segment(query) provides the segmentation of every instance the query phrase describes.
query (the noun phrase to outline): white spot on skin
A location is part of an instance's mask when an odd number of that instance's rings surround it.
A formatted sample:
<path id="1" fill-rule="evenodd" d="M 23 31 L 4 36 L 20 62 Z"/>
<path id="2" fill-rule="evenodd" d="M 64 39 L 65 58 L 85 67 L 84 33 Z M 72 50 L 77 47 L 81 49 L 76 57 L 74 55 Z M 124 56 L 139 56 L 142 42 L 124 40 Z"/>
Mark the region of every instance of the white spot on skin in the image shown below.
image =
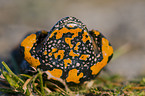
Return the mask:
<path id="1" fill-rule="evenodd" d="M 87 50 L 88 53 L 91 53 L 89 52 L 91 51 Z"/>
<path id="2" fill-rule="evenodd" d="M 37 46 L 37 43 L 33 44 L 36 46 Z"/>
<path id="3" fill-rule="evenodd" d="M 75 65 L 79 67 L 80 65 L 80 63 L 78 63 Z"/>
<path id="4" fill-rule="evenodd" d="M 85 76 L 82 77 L 85 78 L 86 78 L 86 74 Z"/>
<path id="5" fill-rule="evenodd" d="M 71 67 L 74 68 L 74 65 Z"/>
<path id="6" fill-rule="evenodd" d="M 60 64 L 62 66 L 65 64 Z"/>
<path id="7" fill-rule="evenodd" d="M 50 65 L 51 68 L 54 66 Z"/>
<path id="8" fill-rule="evenodd" d="M 84 67 L 81 67 L 82 70 L 84 70 Z"/>
<path id="9" fill-rule="evenodd" d="M 42 60 L 43 63 L 45 63 L 45 60 Z"/>
<path id="10" fill-rule="evenodd" d="M 59 65 L 56 66 L 59 67 Z"/>
<path id="11" fill-rule="evenodd" d="M 48 37 L 47 42 L 49 39 Z"/>
<path id="12" fill-rule="evenodd" d="M 98 47 L 98 50 L 100 50 L 100 47 Z"/>
<path id="13" fill-rule="evenodd" d="M 100 56 L 100 54 L 98 54 L 97 57 L 98 59 Z"/>
<path id="14" fill-rule="evenodd" d="M 57 27 L 59 27 L 59 25 L 54 26 Z"/>
<path id="15" fill-rule="evenodd" d="M 45 62 L 49 61 L 47 60 L 49 59 L 45 58 Z"/>
<path id="16" fill-rule="evenodd" d="M 94 61 L 96 62 L 97 60 L 95 57 Z"/>
<path id="17" fill-rule="evenodd" d="M 39 57 L 36 58 L 39 60 Z"/>
<path id="18" fill-rule="evenodd" d="M 49 63 L 44 64 L 47 65 L 49 65 Z"/>
<path id="19" fill-rule="evenodd" d="M 62 41 L 60 40 L 56 43 L 60 43 Z"/>
<path id="20" fill-rule="evenodd" d="M 46 60 L 48 57 L 49 56 L 45 56 Z"/>
<path id="21" fill-rule="evenodd" d="M 84 67 L 87 67 L 87 64 L 85 64 Z"/>
<path id="22" fill-rule="evenodd" d="M 77 70 L 78 74 L 80 71 L 81 70 Z"/>
<path id="23" fill-rule="evenodd" d="M 91 49 L 92 51 L 93 47 L 92 45 L 90 49 Z"/>
<path id="24" fill-rule="evenodd" d="M 51 63 L 55 65 L 55 62 Z"/>

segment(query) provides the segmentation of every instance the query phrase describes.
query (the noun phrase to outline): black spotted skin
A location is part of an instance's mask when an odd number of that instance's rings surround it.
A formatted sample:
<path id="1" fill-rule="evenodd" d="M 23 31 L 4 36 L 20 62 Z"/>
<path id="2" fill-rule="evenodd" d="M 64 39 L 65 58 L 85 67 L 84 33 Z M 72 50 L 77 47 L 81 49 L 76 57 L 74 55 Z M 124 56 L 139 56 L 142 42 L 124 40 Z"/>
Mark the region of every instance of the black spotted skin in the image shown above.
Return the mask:
<path id="1" fill-rule="evenodd" d="M 79 20 L 74 17 L 65 17 L 56 23 L 52 29 L 48 32 L 44 31 L 40 31 L 35 33 L 28 36 L 22 41 L 21 46 L 24 50 L 24 57 L 27 62 L 34 68 L 40 68 L 45 71 L 49 71 L 53 76 L 61 78 L 65 80 L 67 84 L 72 83 L 79 84 L 84 82 L 85 81 L 92 79 L 97 76 L 97 75 L 104 66 L 109 62 L 112 57 L 113 53 L 113 49 L 108 40 L 99 32 L 94 30 L 88 31 L 88 30 L 84 24 Z"/>

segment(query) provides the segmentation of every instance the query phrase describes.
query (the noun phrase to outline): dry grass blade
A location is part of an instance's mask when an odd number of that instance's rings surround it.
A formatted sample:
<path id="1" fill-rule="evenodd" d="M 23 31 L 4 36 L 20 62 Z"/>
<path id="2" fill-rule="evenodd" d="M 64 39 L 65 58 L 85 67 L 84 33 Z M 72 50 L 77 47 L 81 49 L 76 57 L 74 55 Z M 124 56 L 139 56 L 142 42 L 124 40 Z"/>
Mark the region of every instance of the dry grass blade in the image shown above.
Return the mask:
<path id="1" fill-rule="evenodd" d="M 31 76 L 31 78 L 27 79 L 24 84 L 22 88 L 24 91 L 24 93 L 26 93 L 27 89 L 28 82 L 29 84 L 32 78 Z"/>
<path id="2" fill-rule="evenodd" d="M 47 80 L 48 78 L 48 80 L 52 78 L 56 79 L 57 80 L 62 83 L 65 87 L 65 90 L 69 92 L 71 92 L 71 91 L 68 87 L 64 80 L 63 80 L 60 78 L 55 77 L 52 75 L 50 75 L 52 74 L 47 71 L 44 71 L 44 74 L 45 72 L 48 76 Z"/>
<path id="3" fill-rule="evenodd" d="M 67 94 L 65 91 L 56 84 L 51 82 L 48 82 L 47 84 L 48 86 L 51 85 L 55 86 L 57 89 L 53 89 L 59 92 L 61 92 L 65 94 Z"/>
<path id="4" fill-rule="evenodd" d="M 48 93 L 52 92 L 49 88 L 45 87 L 44 88 Z"/>

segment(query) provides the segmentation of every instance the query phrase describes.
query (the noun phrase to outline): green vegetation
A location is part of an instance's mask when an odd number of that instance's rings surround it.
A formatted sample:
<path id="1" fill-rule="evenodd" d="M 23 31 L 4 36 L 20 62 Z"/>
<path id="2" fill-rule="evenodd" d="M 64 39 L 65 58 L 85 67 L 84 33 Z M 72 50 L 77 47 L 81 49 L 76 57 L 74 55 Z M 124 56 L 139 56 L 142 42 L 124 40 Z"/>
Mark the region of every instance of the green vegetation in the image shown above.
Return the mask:
<path id="1" fill-rule="evenodd" d="M 99 76 L 94 80 L 86 82 L 84 84 L 77 86 L 73 86 L 68 87 L 62 79 L 53 77 L 50 73 L 42 71 L 38 69 L 36 74 L 31 76 L 26 74 L 22 74 L 18 75 L 14 74 L 7 65 L 3 62 L 2 63 L 4 67 L 4 68 L 0 70 L 2 74 L 1 73 L 0 80 L 1 84 L 0 85 L 0 91 L 4 93 L 5 94 L 16 94 L 30 96 L 37 95 L 46 96 L 58 96 L 62 95 L 69 96 L 76 96 L 74 95 L 81 96 L 96 96 L 94 95 L 100 96 L 105 95 L 103 96 L 108 96 L 112 95 L 117 96 L 121 95 L 132 96 L 145 96 L 145 78 L 140 79 L 142 80 L 128 81 L 123 78 L 116 75 L 114 76 L 102 75 L 104 76 L 100 77 Z M 48 75 L 48 79 L 53 78 L 54 78 L 61 83 L 62 87 L 56 83 L 52 82 L 50 81 L 52 80 L 43 80 L 43 75 L 44 73 Z M 2 70 L 5 68 L 7 71 Z"/>

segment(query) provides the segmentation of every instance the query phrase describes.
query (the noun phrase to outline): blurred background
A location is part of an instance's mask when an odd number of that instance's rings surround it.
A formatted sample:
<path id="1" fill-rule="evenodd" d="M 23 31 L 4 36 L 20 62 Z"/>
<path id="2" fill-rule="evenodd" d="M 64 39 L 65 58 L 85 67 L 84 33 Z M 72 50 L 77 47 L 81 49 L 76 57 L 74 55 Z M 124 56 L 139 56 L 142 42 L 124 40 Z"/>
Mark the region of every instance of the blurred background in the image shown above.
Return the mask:
<path id="1" fill-rule="evenodd" d="M 134 79 L 140 76 L 145 76 L 145 42 L 144 44 L 145 38 L 145 0 L 34 0 L 36 1 L 28 0 L 0 0 L 0 61 L 6 60 L 10 64 L 12 60 L 11 51 L 19 45 L 21 41 L 27 33 L 40 30 L 50 30 L 57 21 L 64 17 L 69 16 L 73 16 L 81 20 L 85 24 L 86 24 L 89 30 L 93 29 L 98 30 L 104 34 L 108 38 L 111 43 L 113 47 L 115 52 L 113 60 L 109 63 L 107 67 L 111 72 L 113 74 L 118 74 L 127 78 L 128 79 Z"/>

